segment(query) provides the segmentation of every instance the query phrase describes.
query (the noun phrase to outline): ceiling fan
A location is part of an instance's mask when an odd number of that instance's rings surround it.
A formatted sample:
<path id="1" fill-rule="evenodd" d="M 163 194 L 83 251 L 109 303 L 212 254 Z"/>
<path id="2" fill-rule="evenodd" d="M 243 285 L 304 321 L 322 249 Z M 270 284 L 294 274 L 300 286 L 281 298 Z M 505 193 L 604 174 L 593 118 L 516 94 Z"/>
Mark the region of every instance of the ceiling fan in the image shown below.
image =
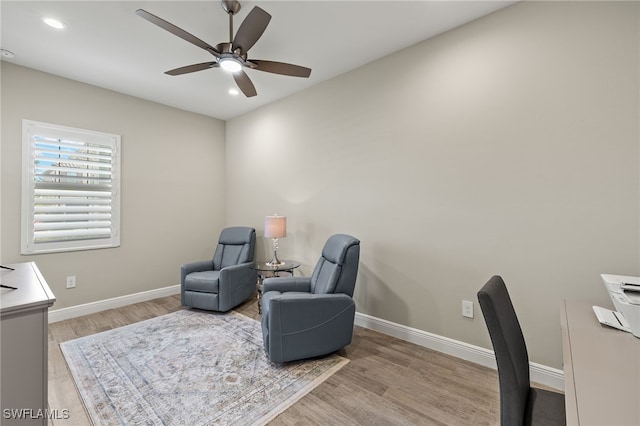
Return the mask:
<path id="1" fill-rule="evenodd" d="M 261 37 L 270 21 L 271 15 L 259 7 L 255 6 L 246 17 L 233 38 L 233 17 L 241 8 L 239 1 L 222 0 L 222 6 L 229 16 L 229 42 L 219 43 L 214 47 L 184 30 L 142 9 L 136 11 L 137 15 L 173 34 L 205 50 L 215 57 L 214 61 L 195 64 L 181 67 L 164 72 L 173 76 L 219 67 L 231 72 L 238 87 L 248 97 L 256 96 L 257 92 L 252 82 L 242 68 L 246 68 L 288 76 L 308 78 L 311 72 L 310 68 L 286 63 L 254 59 L 248 59 L 248 51 Z"/>

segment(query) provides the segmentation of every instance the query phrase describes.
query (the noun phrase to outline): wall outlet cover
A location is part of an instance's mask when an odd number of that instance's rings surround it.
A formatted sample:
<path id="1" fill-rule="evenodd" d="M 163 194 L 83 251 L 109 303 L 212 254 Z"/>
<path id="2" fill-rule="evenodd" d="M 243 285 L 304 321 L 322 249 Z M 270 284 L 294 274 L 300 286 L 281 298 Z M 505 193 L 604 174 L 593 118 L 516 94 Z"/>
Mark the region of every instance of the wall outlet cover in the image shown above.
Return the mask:
<path id="1" fill-rule="evenodd" d="M 469 318 L 473 318 L 474 317 L 473 310 L 473 302 L 471 301 L 467 301 L 463 300 L 462 303 L 462 315 L 465 317 Z"/>
<path id="2" fill-rule="evenodd" d="M 66 288 L 68 289 L 77 287 L 76 286 L 76 277 L 74 276 L 67 276 L 66 281 Z"/>

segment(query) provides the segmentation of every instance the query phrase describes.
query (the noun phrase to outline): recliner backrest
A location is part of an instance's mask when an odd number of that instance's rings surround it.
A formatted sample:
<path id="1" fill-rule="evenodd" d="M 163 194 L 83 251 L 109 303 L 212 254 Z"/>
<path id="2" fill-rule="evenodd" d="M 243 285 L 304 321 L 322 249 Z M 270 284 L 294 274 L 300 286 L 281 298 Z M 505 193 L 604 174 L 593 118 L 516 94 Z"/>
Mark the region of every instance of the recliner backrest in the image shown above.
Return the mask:
<path id="1" fill-rule="evenodd" d="M 222 230 L 218 242 L 213 258 L 214 270 L 219 270 L 229 266 L 250 262 L 254 260 L 256 237 L 256 232 L 254 228 L 248 227 L 229 227 Z"/>
<path id="2" fill-rule="evenodd" d="M 493 276 L 482 288 L 478 293 L 478 299 L 490 336 L 494 350 L 498 369 L 500 396 L 501 425 L 523 425 L 525 418 L 530 389 L 529 360 L 526 345 L 522 331 L 505 284 L 500 276 Z"/>
<path id="3" fill-rule="evenodd" d="M 358 268 L 360 248 L 360 241 L 352 236 L 341 234 L 337 234 L 330 237 L 323 248 L 321 257 L 315 267 L 311 277 L 311 292 L 316 294 L 339 293 L 343 293 L 352 297 L 354 291 Z"/>

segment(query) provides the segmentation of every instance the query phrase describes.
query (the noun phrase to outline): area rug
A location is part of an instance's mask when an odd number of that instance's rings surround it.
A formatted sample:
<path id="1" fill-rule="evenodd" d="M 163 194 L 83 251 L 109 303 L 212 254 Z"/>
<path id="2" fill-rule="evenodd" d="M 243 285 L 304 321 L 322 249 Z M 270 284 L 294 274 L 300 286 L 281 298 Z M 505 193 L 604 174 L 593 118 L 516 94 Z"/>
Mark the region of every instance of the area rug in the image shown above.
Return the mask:
<path id="1" fill-rule="evenodd" d="M 188 310 L 182 310 L 170 314 L 70 341 L 61 343 L 61 348 L 90 418 L 95 425 L 258 425 L 267 423 L 346 364 L 348 360 L 335 354 L 329 357 L 280 365 L 269 362 L 263 347 L 261 329 L 257 321 L 233 312 L 225 314 Z"/>

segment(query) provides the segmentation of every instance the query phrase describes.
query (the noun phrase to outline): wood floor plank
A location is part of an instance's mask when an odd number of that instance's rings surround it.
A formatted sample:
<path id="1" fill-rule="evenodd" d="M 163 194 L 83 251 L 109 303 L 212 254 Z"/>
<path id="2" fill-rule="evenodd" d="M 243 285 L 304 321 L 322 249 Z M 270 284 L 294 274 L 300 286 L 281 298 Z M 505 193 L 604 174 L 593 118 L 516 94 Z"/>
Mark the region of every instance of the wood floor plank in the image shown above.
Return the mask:
<path id="1" fill-rule="evenodd" d="M 321 425 L 498 425 L 499 395 L 496 371 L 451 356 L 434 351 L 367 329 L 355 326 L 353 343 L 338 353 L 350 360 L 348 364 L 273 420 L 271 426 Z M 81 426 L 90 423 L 59 346 L 61 342 L 108 330 L 173 312 L 182 309 L 179 294 L 54 323 L 49 325 L 49 388 L 50 408 L 60 410 L 69 409 L 70 419 L 55 419 L 49 424 Z M 259 321 L 256 298 L 252 298 L 234 310 Z"/>

